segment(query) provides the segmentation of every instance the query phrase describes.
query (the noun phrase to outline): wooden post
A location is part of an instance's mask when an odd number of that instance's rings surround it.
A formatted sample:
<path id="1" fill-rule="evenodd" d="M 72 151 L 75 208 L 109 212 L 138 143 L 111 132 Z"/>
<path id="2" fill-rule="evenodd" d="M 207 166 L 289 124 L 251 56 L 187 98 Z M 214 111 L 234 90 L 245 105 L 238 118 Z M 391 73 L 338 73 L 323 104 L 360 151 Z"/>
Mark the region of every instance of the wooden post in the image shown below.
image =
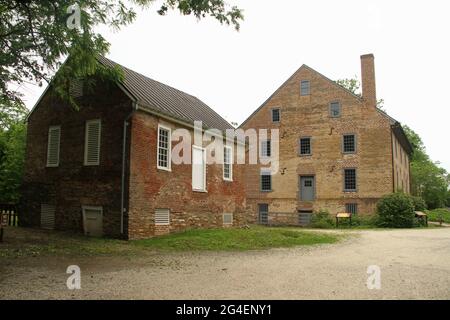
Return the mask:
<path id="1" fill-rule="evenodd" d="M 0 225 L 0 242 L 3 242 L 3 238 L 4 232 L 3 226 Z"/>

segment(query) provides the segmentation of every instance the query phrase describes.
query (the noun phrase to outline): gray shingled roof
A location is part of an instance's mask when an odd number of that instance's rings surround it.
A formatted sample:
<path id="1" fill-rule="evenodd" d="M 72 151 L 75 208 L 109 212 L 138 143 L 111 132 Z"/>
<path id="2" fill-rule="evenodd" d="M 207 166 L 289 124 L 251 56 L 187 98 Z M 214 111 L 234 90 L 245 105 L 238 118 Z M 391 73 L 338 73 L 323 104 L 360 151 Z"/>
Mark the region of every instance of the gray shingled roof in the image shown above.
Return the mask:
<path id="1" fill-rule="evenodd" d="M 124 80 L 122 84 L 125 88 L 136 100 L 137 104 L 178 119 L 191 124 L 195 121 L 202 121 L 204 126 L 208 128 L 215 128 L 222 130 L 233 128 L 230 124 L 212 109 L 196 97 L 142 75 L 110 60 L 100 55 L 97 60 L 103 65 L 109 67 L 113 67 L 118 66 L 122 68 L 124 73 Z"/>

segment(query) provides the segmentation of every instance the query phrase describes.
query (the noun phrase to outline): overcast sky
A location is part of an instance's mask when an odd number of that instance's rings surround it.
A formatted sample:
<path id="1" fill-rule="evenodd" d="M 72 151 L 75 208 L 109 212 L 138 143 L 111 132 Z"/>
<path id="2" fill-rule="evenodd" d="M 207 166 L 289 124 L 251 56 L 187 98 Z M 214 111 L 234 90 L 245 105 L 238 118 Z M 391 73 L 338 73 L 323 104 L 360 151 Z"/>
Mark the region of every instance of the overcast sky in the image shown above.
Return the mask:
<path id="1" fill-rule="evenodd" d="M 174 12 L 163 18 L 156 14 L 157 5 L 139 14 L 136 23 L 115 33 L 103 28 L 102 33 L 111 44 L 109 58 L 147 76 L 197 96 L 229 121 L 241 123 L 294 72 L 304 63 L 333 79 L 360 77 L 360 55 L 372 52 L 375 56 L 375 61 L 378 98 L 384 98 L 386 111 L 399 121 L 411 127 L 422 137 L 433 160 L 438 161 L 450 172 L 450 103 L 447 95 L 449 91 L 450 51 L 449 33 L 450 29 L 450 1 L 379 1 L 345 0 L 341 1 L 321 0 L 226 0 L 244 9 L 245 20 L 241 26 L 241 31 L 237 32 L 231 27 L 222 26 L 212 18 L 198 22 L 194 17 L 184 17 Z M 33 87 L 26 87 L 27 107 L 33 107 L 43 89 Z"/>

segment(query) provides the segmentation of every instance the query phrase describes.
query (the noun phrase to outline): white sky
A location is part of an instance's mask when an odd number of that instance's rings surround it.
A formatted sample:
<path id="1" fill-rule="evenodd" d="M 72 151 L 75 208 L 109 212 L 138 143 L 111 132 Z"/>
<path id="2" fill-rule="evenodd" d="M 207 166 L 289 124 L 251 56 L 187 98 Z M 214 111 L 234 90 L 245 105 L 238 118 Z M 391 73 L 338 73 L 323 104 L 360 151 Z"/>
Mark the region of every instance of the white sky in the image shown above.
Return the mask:
<path id="1" fill-rule="evenodd" d="M 241 23 L 241 31 L 237 32 L 231 27 L 222 26 L 212 19 L 198 21 L 193 17 L 184 17 L 174 12 L 165 17 L 160 17 L 156 12 L 158 4 L 138 14 L 138 19 L 130 26 L 115 33 L 103 28 L 102 33 L 111 44 L 109 58 L 145 75 L 199 97 L 230 122 L 242 122 L 295 71 L 304 63 L 333 79 L 360 77 L 360 55 L 372 52 L 375 56 L 375 61 L 378 98 L 384 98 L 386 111 L 399 121 L 411 127 L 422 137 L 433 160 L 438 161 L 450 172 L 450 103 L 447 94 L 449 90 L 450 52 L 449 34 L 450 28 L 450 1 L 391 1 L 345 0 L 341 1 L 323 0 L 226 0 L 244 9 L 245 20 Z M 26 87 L 27 106 L 32 107 L 42 91 L 41 87 Z"/>

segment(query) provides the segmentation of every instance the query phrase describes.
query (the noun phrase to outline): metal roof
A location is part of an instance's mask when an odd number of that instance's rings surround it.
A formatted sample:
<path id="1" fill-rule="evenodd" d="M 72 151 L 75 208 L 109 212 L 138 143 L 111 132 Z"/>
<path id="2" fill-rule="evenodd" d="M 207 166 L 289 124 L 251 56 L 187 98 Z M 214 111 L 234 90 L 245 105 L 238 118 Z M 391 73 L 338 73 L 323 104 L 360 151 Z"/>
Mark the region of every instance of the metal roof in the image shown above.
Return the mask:
<path id="1" fill-rule="evenodd" d="M 124 87 L 135 99 L 137 104 L 152 109 L 157 112 L 165 114 L 173 117 L 189 124 L 193 124 L 194 121 L 202 121 L 205 128 L 215 128 L 221 130 L 234 128 L 228 122 L 212 109 L 199 99 L 193 96 L 174 88 L 149 78 L 141 74 L 127 68 L 103 56 L 98 56 L 98 61 L 103 65 L 109 67 L 119 66 L 124 71 L 124 81 L 121 83 Z"/>

